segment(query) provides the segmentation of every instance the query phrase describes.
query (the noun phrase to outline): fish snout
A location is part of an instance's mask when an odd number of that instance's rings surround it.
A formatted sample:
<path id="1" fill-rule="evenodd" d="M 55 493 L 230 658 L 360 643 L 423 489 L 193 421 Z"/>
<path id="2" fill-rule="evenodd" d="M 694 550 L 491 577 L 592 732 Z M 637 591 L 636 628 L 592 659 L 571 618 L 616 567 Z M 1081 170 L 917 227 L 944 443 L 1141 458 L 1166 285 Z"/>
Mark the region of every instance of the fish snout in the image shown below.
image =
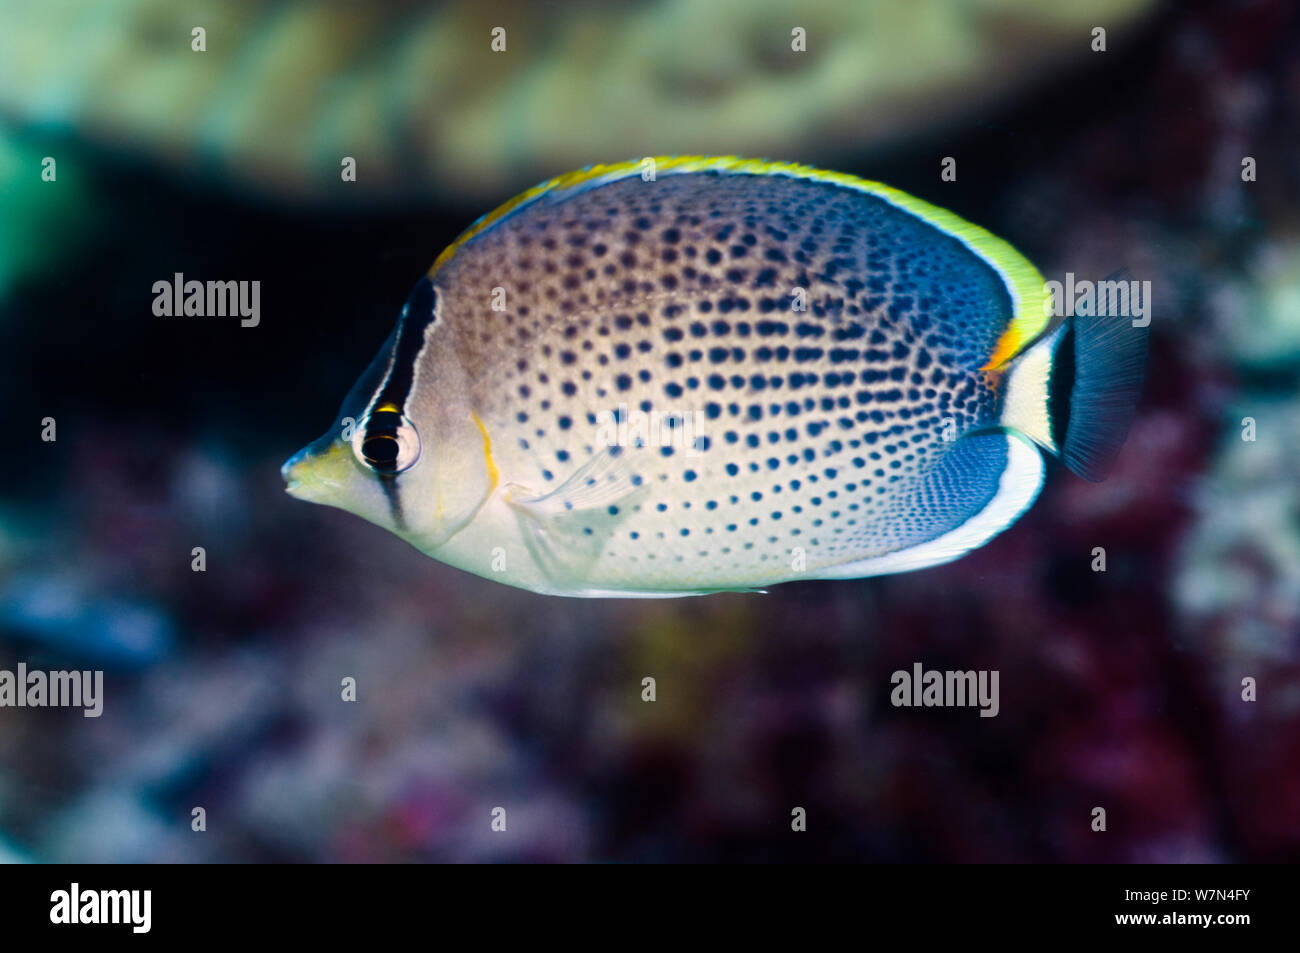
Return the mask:
<path id="1" fill-rule="evenodd" d="M 281 475 L 285 482 L 285 491 L 296 498 L 314 502 L 320 502 L 341 490 L 353 474 L 354 466 L 350 447 L 332 434 L 327 434 L 293 454 L 281 467 Z"/>
<path id="2" fill-rule="evenodd" d="M 308 453 L 307 448 L 303 448 L 294 454 L 281 465 L 280 474 L 286 485 L 284 490 L 291 495 L 297 495 L 300 479 L 294 474 L 302 465 Z"/>

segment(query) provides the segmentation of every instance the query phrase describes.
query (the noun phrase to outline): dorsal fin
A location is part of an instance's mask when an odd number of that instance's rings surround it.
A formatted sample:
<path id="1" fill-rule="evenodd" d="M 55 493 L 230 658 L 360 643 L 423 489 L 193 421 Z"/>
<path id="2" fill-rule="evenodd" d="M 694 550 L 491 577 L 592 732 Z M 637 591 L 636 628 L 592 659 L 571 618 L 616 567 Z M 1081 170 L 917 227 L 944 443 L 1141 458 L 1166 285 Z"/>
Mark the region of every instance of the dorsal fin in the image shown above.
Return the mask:
<path id="1" fill-rule="evenodd" d="M 663 176 L 703 173 L 780 176 L 825 183 L 874 196 L 912 215 L 961 242 L 1001 276 L 1012 302 L 1011 316 L 987 365 L 990 369 L 1005 363 L 1047 327 L 1045 280 L 1036 268 L 1009 243 L 951 212 L 879 182 L 795 163 L 726 156 L 687 155 L 651 157 L 610 164 L 594 165 L 558 176 L 525 191 L 478 219 L 439 255 L 429 272 L 431 277 L 473 238 L 513 216 L 545 196 L 560 193 L 577 194 L 602 185 L 637 176 L 646 177 L 648 182 Z"/>

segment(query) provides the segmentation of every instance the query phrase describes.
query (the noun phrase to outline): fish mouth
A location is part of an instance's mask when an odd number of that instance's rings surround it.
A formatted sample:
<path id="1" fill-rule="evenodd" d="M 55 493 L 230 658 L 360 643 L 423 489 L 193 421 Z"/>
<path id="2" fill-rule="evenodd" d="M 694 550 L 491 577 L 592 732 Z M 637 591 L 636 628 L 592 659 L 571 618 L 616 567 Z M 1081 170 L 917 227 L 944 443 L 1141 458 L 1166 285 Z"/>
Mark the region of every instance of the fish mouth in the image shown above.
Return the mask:
<path id="1" fill-rule="evenodd" d="M 346 478 L 351 475 L 352 465 L 350 448 L 332 435 L 327 434 L 297 452 L 284 462 L 280 469 L 286 492 L 293 497 L 313 502 L 323 502 L 343 488 Z"/>
<path id="2" fill-rule="evenodd" d="M 308 448 L 302 448 L 282 464 L 280 471 L 281 476 L 285 483 L 285 491 L 292 496 L 299 496 L 299 492 L 302 485 L 302 467 L 308 456 Z"/>

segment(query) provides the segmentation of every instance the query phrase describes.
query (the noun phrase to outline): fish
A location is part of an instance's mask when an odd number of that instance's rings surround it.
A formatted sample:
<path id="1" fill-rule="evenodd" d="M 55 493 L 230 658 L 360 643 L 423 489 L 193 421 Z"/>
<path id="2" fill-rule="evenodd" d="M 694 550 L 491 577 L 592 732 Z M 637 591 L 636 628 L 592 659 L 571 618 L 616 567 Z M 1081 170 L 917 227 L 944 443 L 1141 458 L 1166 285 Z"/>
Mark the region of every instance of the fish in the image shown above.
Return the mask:
<path id="1" fill-rule="evenodd" d="M 1120 316 L 1076 313 L 1057 318 L 1043 275 L 1010 244 L 957 215 L 881 183 L 793 163 L 734 157 L 671 156 L 589 167 L 545 181 L 479 219 L 442 252 L 410 293 L 386 342 L 344 400 L 333 425 L 281 468 L 291 496 L 356 513 L 447 565 L 537 593 L 560 596 L 650 598 L 755 590 L 794 580 L 863 578 L 937 566 L 978 548 L 1016 521 L 1036 499 L 1045 478 L 1045 452 L 1086 480 L 1104 480 L 1122 446 L 1140 397 L 1147 347 L 1146 329 Z"/>

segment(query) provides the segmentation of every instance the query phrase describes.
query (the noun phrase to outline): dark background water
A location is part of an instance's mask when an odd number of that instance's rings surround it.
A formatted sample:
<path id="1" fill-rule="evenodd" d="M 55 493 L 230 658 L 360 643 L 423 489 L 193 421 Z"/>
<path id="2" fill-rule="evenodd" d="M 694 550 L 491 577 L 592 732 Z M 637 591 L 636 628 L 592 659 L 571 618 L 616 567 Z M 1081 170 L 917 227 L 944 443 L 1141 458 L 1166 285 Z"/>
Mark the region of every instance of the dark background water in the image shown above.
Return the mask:
<path id="1" fill-rule="evenodd" d="M 1300 154 L 1300 33 L 1288 4 L 1261 2 L 1154 9 L 1104 55 L 1076 58 L 940 122 L 845 147 L 791 140 L 767 154 L 876 178 L 955 211 L 1013 242 L 1051 278 L 1067 271 L 1096 278 L 1125 266 L 1155 289 L 1150 376 L 1141 411 L 1117 472 L 1104 485 L 1083 484 L 1053 463 L 1040 501 L 1006 534 L 954 564 L 898 577 L 782 585 L 769 594 L 652 602 L 538 597 L 449 569 L 353 517 L 284 496 L 278 464 L 328 425 L 346 391 L 388 333 L 410 286 L 464 226 L 502 199 L 423 193 L 352 202 L 276 194 L 247 181 L 174 164 L 143 142 L 109 143 L 81 128 L 14 111 L 3 131 L 76 175 L 83 198 L 55 232 L 39 235 L 48 263 L 0 290 L 0 399 L 10 422 L 0 485 L 0 666 L 106 669 L 105 714 L 89 720 L 76 711 L 0 709 L 0 856 L 42 860 L 662 860 L 1221 861 L 1294 859 L 1300 851 L 1300 396 Z M 892 707 L 889 675 L 912 666 L 1000 671 L 1001 713 Z M 153 317 L 151 285 L 177 271 L 192 279 L 261 280 L 261 320 Z M 523 165 L 517 188 L 566 170 Z M 957 182 L 939 182 L 939 157 L 958 157 Z M 1240 156 L 1257 157 L 1259 181 L 1241 183 Z M 358 702 L 340 701 L 340 679 L 357 678 Z M 1258 441 L 1240 440 L 1242 416 L 1257 418 Z M 192 547 L 207 548 L 207 572 L 190 571 Z M 57 442 L 38 439 L 44 416 L 57 419 Z M 658 701 L 640 701 L 644 676 L 657 678 Z M 488 827 L 495 806 L 508 810 L 506 833 Z M 1240 700 L 1244 677 L 1258 679 L 1258 701 Z M 791 832 L 792 808 L 807 810 L 808 831 Z M 190 830 L 193 807 L 207 809 L 207 832 Z M 1095 546 L 1107 549 L 1107 572 L 1091 571 Z M 1107 809 L 1107 831 L 1090 828 L 1096 806 Z"/>

